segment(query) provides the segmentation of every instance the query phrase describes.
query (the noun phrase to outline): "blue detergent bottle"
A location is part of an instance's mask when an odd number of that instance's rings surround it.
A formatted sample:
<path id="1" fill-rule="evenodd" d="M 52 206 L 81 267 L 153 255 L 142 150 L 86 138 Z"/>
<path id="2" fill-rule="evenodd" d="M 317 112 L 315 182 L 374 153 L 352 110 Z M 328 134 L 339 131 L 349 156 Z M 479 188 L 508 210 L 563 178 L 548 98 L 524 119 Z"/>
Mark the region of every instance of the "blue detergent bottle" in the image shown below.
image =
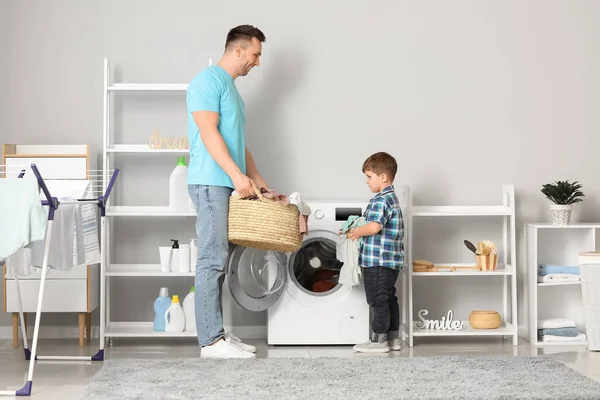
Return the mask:
<path id="1" fill-rule="evenodd" d="M 165 323 L 165 319 L 164 317 L 166 312 L 171 305 L 172 302 L 169 296 L 168 288 L 164 287 L 160 288 L 159 297 L 155 300 L 154 305 L 155 314 L 154 323 L 154 331 L 160 332 L 164 332 L 166 328 Z"/>

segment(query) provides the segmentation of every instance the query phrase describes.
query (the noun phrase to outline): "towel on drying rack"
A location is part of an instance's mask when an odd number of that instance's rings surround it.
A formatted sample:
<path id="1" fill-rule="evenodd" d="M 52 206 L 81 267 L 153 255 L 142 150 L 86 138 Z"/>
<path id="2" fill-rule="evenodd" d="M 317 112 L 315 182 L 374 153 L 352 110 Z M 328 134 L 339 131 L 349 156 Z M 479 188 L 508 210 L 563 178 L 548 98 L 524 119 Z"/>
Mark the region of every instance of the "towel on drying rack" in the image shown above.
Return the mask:
<path id="1" fill-rule="evenodd" d="M 51 230 L 51 241 L 48 253 L 48 267 L 61 271 L 71 270 L 74 266 L 83 264 L 85 260 L 83 242 L 81 210 L 81 205 L 77 204 L 61 204 L 55 212 L 54 219 Z M 46 236 L 43 241 L 39 241 L 31 245 L 32 251 L 32 265 L 41 268 L 43 265 L 44 249 L 47 238 Z M 74 261 L 73 254 L 75 248 L 77 252 L 76 262 Z M 49 209 L 45 205 L 44 208 Z"/>
<path id="2" fill-rule="evenodd" d="M 56 212 L 52 229 L 52 235 L 48 258 L 48 264 L 50 268 L 66 271 L 78 266 L 100 263 L 100 255 L 98 241 L 97 218 L 97 204 L 83 203 L 81 204 L 60 204 Z M 83 198 L 92 198 L 93 190 L 91 186 L 92 182 L 88 180 L 49 180 L 45 182 L 52 196 L 57 197 L 61 201 L 77 200 Z M 34 267 L 42 267 L 43 261 L 45 239 L 41 242 L 32 245 L 33 252 L 32 261 Z"/>
<path id="3" fill-rule="evenodd" d="M 0 182 L 0 262 L 13 255 L 20 249 L 44 238 L 47 222 L 47 216 L 42 207 L 38 193 L 38 185 L 36 180 L 11 178 L 2 178 Z"/>

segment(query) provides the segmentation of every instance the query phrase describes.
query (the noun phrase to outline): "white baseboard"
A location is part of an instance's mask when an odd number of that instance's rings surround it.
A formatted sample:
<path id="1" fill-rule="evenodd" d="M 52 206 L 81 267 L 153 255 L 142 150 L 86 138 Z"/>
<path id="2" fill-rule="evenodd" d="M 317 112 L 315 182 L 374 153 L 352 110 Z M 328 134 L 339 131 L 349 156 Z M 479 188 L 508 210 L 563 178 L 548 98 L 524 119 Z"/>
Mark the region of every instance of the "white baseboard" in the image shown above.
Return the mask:
<path id="1" fill-rule="evenodd" d="M 76 326 L 40 326 L 39 335 L 39 339 L 79 339 L 79 328 Z M 229 331 L 242 338 L 253 339 L 265 339 L 267 336 L 267 326 L 224 326 L 225 330 Z M 0 340 L 13 339 L 13 330 L 12 326 L 0 326 Z M 92 326 L 91 331 L 92 339 L 99 339 L 99 326 Z M 28 338 L 32 340 L 33 336 L 34 326 L 27 326 Z M 21 341 L 21 330 L 19 326 L 19 338 Z"/>

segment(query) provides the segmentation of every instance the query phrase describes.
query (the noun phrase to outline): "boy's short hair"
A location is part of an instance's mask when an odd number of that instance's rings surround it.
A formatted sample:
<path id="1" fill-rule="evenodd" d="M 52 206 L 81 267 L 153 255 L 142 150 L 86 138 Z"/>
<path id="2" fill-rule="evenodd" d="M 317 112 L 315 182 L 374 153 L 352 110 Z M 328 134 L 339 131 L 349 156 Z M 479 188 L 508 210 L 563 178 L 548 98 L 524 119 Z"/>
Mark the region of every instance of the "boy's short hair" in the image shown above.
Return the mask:
<path id="1" fill-rule="evenodd" d="M 379 152 L 372 155 L 363 163 L 362 172 L 371 171 L 378 175 L 385 173 L 387 174 L 389 178 L 393 181 L 397 172 L 397 163 L 394 157 L 389 154 L 385 152 Z"/>

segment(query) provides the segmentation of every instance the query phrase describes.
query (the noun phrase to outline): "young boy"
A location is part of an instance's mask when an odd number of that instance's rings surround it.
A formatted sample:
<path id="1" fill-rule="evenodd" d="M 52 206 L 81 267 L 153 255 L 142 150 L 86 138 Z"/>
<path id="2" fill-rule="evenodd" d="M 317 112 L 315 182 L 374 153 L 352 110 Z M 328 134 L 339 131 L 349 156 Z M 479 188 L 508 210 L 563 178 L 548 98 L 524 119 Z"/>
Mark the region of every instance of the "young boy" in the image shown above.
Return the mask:
<path id="1" fill-rule="evenodd" d="M 363 242 L 359 252 L 359 265 L 361 266 L 367 301 L 372 311 L 371 339 L 367 342 L 355 345 L 354 352 L 383 353 L 393 350 L 401 350 L 401 341 L 399 333 L 400 321 L 399 305 L 395 285 L 400 271 L 404 264 L 404 253 L 403 244 L 404 226 L 403 217 L 393 184 L 397 170 L 396 160 L 390 155 L 384 152 L 372 154 L 364 163 L 362 169 L 366 176 L 366 182 L 372 192 L 376 194 L 371 200 L 364 214 L 366 224 L 348 231 L 347 237 L 353 240 L 363 237 Z"/>

